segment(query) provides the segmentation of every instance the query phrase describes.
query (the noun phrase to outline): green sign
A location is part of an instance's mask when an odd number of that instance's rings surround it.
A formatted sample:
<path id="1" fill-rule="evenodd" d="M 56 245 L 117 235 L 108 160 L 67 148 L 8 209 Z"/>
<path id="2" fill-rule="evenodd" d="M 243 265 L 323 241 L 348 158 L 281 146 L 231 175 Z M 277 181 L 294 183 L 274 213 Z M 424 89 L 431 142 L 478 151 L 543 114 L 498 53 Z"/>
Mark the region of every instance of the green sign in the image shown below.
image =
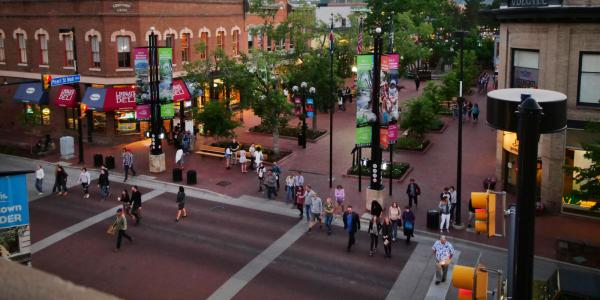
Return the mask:
<path id="1" fill-rule="evenodd" d="M 369 126 L 362 126 L 364 127 L 360 127 L 356 128 L 356 145 L 363 146 L 369 145 L 371 144 L 372 136 L 372 128 Z"/>
<path id="2" fill-rule="evenodd" d="M 172 48 L 158 48 L 159 77 L 159 98 L 161 103 L 173 103 L 173 97 L 172 80 L 173 76 L 172 63 Z"/>
<path id="3" fill-rule="evenodd" d="M 173 119 L 174 115 L 174 105 L 173 103 L 170 103 L 166 104 L 161 104 L 160 109 L 161 107 L 161 118 L 164 119 Z"/>

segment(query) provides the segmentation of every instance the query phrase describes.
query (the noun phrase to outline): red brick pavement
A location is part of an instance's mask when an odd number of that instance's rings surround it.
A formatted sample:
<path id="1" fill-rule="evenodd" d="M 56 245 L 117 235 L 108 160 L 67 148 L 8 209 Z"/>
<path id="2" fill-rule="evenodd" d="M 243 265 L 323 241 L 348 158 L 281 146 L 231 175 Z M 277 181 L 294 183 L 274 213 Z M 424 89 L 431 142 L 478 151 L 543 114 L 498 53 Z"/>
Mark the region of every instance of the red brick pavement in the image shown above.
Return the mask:
<path id="1" fill-rule="evenodd" d="M 456 156 L 457 122 L 448 117 L 444 117 L 447 127 L 443 133 L 429 133 L 428 138 L 432 144 L 427 153 L 403 152 L 394 156 L 394 160 L 409 162 L 413 169 L 409 177 L 414 177 L 422 189 L 417 216 L 417 229 L 425 230 L 426 209 L 437 207 L 438 196 L 444 186 L 456 185 Z M 467 201 L 470 191 L 481 191 L 483 178 L 494 174 L 495 162 L 495 147 L 496 131 L 486 126 L 483 118 L 477 124 L 465 122 L 463 128 L 463 158 L 462 197 L 463 201 L 462 218 L 467 221 Z M 224 167 L 224 160 L 192 154 L 185 157 L 186 168 L 192 168 L 198 171 L 198 186 L 235 197 L 242 195 L 264 196 L 258 192 L 258 183 L 254 173 L 241 174 L 237 167 L 227 171 Z M 347 104 L 347 111 L 334 113 L 334 162 L 333 167 L 334 185 L 341 184 L 346 188 L 347 202 L 357 207 L 364 207 L 367 180 L 363 181 L 363 190 L 360 194 L 357 189 L 357 179 L 341 177 L 351 165 L 352 157 L 350 153 L 354 146 L 354 120 L 355 108 L 353 104 Z M 581 240 L 593 244 L 600 245 L 600 236 L 591 233 L 600 231 L 600 222 L 563 215 L 537 217 L 536 254 L 555 258 L 555 245 L 557 237 L 567 237 L 574 240 Z M 280 139 L 280 148 L 294 150 L 293 157 L 282 164 L 284 172 L 282 182 L 289 170 L 303 170 L 307 182 L 323 197 L 334 194 L 328 187 L 328 168 L 329 136 L 315 143 L 308 143 L 307 149 L 299 148 L 295 140 Z M 94 153 L 117 156 L 117 165 L 120 164 L 119 154 L 123 146 L 131 148 L 135 155 L 135 165 L 140 174 L 150 175 L 166 181 L 171 180 L 171 170 L 174 164 L 174 150 L 171 146 L 165 145 L 167 172 L 152 175 L 148 171 L 148 139 L 133 144 L 108 146 L 86 145 L 86 162 L 90 164 Z M 247 110 L 244 114 L 244 126 L 235 130 L 241 143 L 257 143 L 272 146 L 272 137 L 247 132 L 248 128 L 259 123 L 258 119 Z M 503 239 L 490 240 L 465 231 L 455 231 L 450 235 L 470 240 L 505 247 L 507 242 Z M 402 205 L 407 203 L 407 198 L 404 192 L 407 182 L 394 183 L 394 199 Z M 417 95 L 412 82 L 404 79 L 401 83 L 408 88 L 400 92 L 402 102 Z M 486 109 L 485 96 L 475 94 L 466 98 L 480 105 L 481 116 L 485 116 Z M 329 116 L 320 112 L 318 121 L 319 129 L 329 129 Z M 197 144 L 209 143 L 212 139 L 199 137 Z M 51 161 L 58 161 L 57 154 L 46 158 Z M 217 184 L 223 180 L 232 184 L 222 186 Z M 19 139 L 16 135 L 4 139 Z M 290 120 L 291 124 L 296 124 L 298 120 Z M 283 199 L 283 189 L 278 199 Z M 368 156 L 367 150 L 362 154 Z M 384 153 L 386 160 L 388 155 Z M 76 159 L 70 161 L 76 163 Z"/>

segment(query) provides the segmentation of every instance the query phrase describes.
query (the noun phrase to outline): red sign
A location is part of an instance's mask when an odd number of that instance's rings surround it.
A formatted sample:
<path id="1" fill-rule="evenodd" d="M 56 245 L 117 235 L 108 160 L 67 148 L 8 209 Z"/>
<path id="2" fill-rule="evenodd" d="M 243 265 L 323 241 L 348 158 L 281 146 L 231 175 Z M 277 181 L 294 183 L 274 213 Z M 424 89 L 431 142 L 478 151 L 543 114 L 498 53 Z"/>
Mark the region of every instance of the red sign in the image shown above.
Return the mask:
<path id="1" fill-rule="evenodd" d="M 388 129 L 386 128 L 380 128 L 380 145 L 383 150 L 389 146 L 388 132 Z"/>
<path id="2" fill-rule="evenodd" d="M 104 104 L 104 111 L 129 110 L 135 109 L 136 105 L 136 95 L 135 88 L 127 87 L 121 88 L 106 88 L 106 96 Z"/>
<path id="3" fill-rule="evenodd" d="M 77 103 L 76 102 L 76 96 L 75 98 L 76 91 L 73 87 L 65 85 L 64 85 L 62 86 L 61 86 L 57 95 L 55 99 L 55 105 L 59 107 L 72 108 L 76 107 Z"/>
<path id="4" fill-rule="evenodd" d="M 139 120 L 150 120 L 151 118 L 151 106 L 149 105 L 140 105 L 136 106 L 136 119 Z"/>
<path id="5" fill-rule="evenodd" d="M 398 126 L 395 124 L 389 124 L 388 127 L 388 140 L 391 142 L 396 142 L 398 138 Z"/>
<path id="6" fill-rule="evenodd" d="M 191 96 L 184 82 L 185 81 L 178 79 L 180 80 L 173 80 L 173 101 L 176 102 L 186 101 L 191 99 Z"/>

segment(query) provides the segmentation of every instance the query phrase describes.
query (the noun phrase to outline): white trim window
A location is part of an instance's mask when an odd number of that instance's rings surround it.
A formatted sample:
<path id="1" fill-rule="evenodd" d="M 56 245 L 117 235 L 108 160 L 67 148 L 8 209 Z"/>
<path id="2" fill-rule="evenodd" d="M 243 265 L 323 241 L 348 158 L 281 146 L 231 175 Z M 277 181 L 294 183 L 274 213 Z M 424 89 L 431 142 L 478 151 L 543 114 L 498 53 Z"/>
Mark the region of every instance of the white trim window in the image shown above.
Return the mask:
<path id="1" fill-rule="evenodd" d="M 225 41 L 225 31 L 220 30 L 218 31 L 217 32 L 216 38 L 217 40 L 217 48 L 224 49 Z"/>
<path id="2" fill-rule="evenodd" d="M 539 88 L 539 50 L 513 49 L 512 81 L 511 88 Z"/>
<path id="3" fill-rule="evenodd" d="M 200 53 L 200 59 L 206 59 L 208 56 L 208 48 L 209 50 L 208 43 L 208 36 L 209 38 L 208 32 L 202 32 L 200 36 L 200 40 L 202 44 L 204 49 Z"/>
<path id="4" fill-rule="evenodd" d="M 238 56 L 240 53 L 240 31 L 238 30 L 234 30 L 232 33 L 232 55 L 234 56 Z"/>
<path id="5" fill-rule="evenodd" d="M 5 50 L 5 38 L 4 36 L 0 34 L 0 62 L 4 62 L 6 61 Z"/>
<path id="6" fill-rule="evenodd" d="M 90 44 L 91 56 L 92 58 L 91 63 L 93 68 L 99 68 L 101 67 L 100 46 L 100 40 L 98 35 L 94 35 L 90 36 Z"/>
<path id="7" fill-rule="evenodd" d="M 183 33 L 181 36 L 181 59 L 182 63 L 185 62 L 189 62 L 190 56 L 190 41 L 191 37 L 190 33 Z"/>
<path id="8" fill-rule="evenodd" d="M 40 65 L 48 65 L 49 63 L 48 44 L 48 36 L 45 34 L 40 34 L 38 35 L 38 39 L 40 42 Z"/>
<path id="9" fill-rule="evenodd" d="M 117 36 L 116 40 L 117 42 L 118 67 L 121 68 L 130 68 L 131 66 L 131 52 L 130 43 L 131 37 L 129 36 Z"/>
<path id="10" fill-rule="evenodd" d="M 74 48 L 74 41 L 73 36 L 74 35 L 70 34 L 64 36 L 65 46 L 65 66 L 72 67 L 75 65 Z"/>
<path id="11" fill-rule="evenodd" d="M 581 53 L 580 61 L 579 78 L 578 103 L 586 105 L 600 105 L 600 94 L 599 90 L 600 82 L 600 53 L 591 53 Z"/>
<path id="12" fill-rule="evenodd" d="M 23 64 L 27 64 L 27 48 L 25 35 L 22 33 L 17 33 L 16 35 L 18 43 L 19 63 Z"/>

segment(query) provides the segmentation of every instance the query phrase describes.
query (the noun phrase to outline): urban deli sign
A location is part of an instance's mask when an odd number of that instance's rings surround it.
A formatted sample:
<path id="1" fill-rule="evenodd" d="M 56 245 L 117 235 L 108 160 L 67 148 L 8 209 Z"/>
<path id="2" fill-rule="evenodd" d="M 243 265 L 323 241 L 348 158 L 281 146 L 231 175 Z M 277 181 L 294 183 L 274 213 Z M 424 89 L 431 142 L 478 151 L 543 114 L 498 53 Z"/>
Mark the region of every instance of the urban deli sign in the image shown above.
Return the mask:
<path id="1" fill-rule="evenodd" d="M 562 4 L 562 0 L 509 0 L 508 2 L 508 6 L 511 7 L 543 7 L 551 5 L 560 5 Z"/>

